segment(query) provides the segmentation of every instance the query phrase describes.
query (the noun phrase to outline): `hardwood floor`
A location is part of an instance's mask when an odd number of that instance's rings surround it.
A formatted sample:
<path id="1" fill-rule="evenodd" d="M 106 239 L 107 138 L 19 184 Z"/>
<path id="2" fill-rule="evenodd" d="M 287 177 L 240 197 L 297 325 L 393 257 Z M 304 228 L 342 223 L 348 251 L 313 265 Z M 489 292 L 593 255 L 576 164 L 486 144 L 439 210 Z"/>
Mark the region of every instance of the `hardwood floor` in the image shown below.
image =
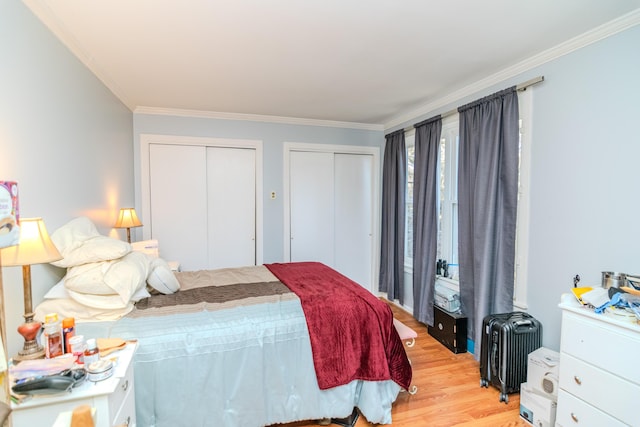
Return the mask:
<path id="1" fill-rule="evenodd" d="M 510 394 L 508 404 L 499 401 L 499 392 L 495 387 L 484 388 L 480 387 L 479 365 L 470 353 L 454 354 L 428 334 L 426 325 L 419 323 L 409 314 L 394 304 L 390 304 L 395 317 L 419 333 L 415 345 L 410 348 L 405 347 L 413 367 L 413 384 L 419 388 L 414 396 L 401 391 L 392 409 L 393 426 L 404 427 L 448 427 L 493 426 L 518 427 L 529 425 L 519 417 L 519 393 Z M 300 422 L 280 425 L 284 427 L 317 427 L 317 422 Z M 375 426 L 360 416 L 355 427 L 370 427 Z"/>

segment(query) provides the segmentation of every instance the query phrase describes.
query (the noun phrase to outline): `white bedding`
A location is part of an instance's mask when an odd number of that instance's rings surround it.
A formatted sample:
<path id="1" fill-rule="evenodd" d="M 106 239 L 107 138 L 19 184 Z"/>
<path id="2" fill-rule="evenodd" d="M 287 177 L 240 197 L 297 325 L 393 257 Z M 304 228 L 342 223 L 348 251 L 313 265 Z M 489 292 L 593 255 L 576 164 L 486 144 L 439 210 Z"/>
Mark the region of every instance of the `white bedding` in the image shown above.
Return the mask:
<path id="1" fill-rule="evenodd" d="M 371 423 L 391 424 L 391 407 L 401 388 L 393 381 L 372 382 L 368 381 L 354 381 L 349 384 L 327 390 L 320 390 L 316 380 L 306 323 L 299 299 L 273 303 L 239 307 L 212 312 L 204 311 L 171 317 L 170 323 L 162 317 L 124 318 L 114 323 L 110 330 L 110 336 L 128 339 L 138 339 L 139 345 L 134 368 L 137 417 L 138 425 L 151 427 L 202 426 L 251 427 L 327 417 L 342 418 L 350 415 L 355 405 Z"/>
<path id="2" fill-rule="evenodd" d="M 354 381 L 349 384 L 321 391 L 317 383 L 306 322 L 300 301 L 293 293 L 279 297 L 269 297 L 271 302 L 234 306 L 222 302 L 216 310 L 202 310 L 181 314 L 141 316 L 125 315 L 115 312 L 113 321 L 95 322 L 108 319 L 109 313 L 92 313 L 92 322 L 77 321 L 77 332 L 88 337 L 109 337 L 139 340 L 134 362 L 137 425 L 148 427 L 198 426 L 248 427 L 324 418 L 345 418 L 357 407 L 369 423 L 391 424 L 391 408 L 401 388 L 393 381 Z M 218 287 L 232 283 L 255 283 L 268 277 L 276 278 L 263 266 L 219 270 L 215 280 Z M 65 298 L 46 300 L 36 311 L 79 310 L 80 305 L 76 301 Z M 75 319 L 88 319 L 82 315 Z"/>

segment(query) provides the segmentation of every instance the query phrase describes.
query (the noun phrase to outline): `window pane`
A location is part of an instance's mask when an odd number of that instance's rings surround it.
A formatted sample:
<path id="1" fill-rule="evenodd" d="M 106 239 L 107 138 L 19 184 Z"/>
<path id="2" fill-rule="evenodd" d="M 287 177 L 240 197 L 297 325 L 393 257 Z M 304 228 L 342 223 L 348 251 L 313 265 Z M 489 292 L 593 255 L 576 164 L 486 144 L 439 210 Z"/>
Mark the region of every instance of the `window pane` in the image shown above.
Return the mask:
<path id="1" fill-rule="evenodd" d="M 413 257 L 413 200 L 414 178 L 414 169 L 415 147 L 413 138 L 407 138 L 406 144 L 407 150 L 407 183 L 405 199 L 405 204 L 406 208 L 405 215 L 405 261 L 410 263 Z"/>

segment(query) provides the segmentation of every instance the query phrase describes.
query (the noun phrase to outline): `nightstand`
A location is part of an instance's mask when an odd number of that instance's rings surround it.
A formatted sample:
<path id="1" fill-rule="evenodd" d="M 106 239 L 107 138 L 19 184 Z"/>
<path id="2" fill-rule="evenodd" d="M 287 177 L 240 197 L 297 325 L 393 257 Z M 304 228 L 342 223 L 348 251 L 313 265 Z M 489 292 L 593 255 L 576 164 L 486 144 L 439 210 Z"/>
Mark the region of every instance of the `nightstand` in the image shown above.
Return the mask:
<path id="1" fill-rule="evenodd" d="M 428 326 L 428 333 L 444 345 L 454 353 L 463 353 L 467 351 L 467 318 L 459 313 L 451 313 L 435 305 L 433 306 L 434 314 L 434 326 Z"/>
<path id="2" fill-rule="evenodd" d="M 33 396 L 18 404 L 14 403 L 11 404 L 12 411 L 11 415 L 13 427 L 53 426 L 60 413 L 70 411 L 79 406 L 85 404 L 96 409 L 96 427 L 110 427 L 123 425 L 130 426 L 136 426 L 134 383 L 133 368 L 132 360 L 137 348 L 137 343 L 129 343 L 124 349 L 110 355 L 106 358 L 117 358 L 114 373 L 110 378 L 97 382 L 86 381 L 69 392 L 48 396 Z"/>

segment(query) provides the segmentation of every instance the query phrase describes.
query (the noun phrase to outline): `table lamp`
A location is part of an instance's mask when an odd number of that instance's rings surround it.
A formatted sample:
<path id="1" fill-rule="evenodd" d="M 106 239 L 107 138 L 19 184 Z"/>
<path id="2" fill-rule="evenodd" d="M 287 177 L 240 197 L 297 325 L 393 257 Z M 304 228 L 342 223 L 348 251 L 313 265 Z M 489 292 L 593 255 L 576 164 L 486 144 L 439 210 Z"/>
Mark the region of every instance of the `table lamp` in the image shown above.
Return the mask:
<path id="1" fill-rule="evenodd" d="M 35 322 L 32 304 L 31 275 L 30 265 L 53 262 L 62 259 L 62 257 L 48 235 L 45 225 L 42 218 L 20 218 L 20 237 L 18 245 L 0 249 L 1 264 L 6 267 L 11 266 L 22 266 L 24 295 L 25 322 L 18 327 L 18 332 L 23 336 L 25 341 L 22 349 L 14 359 L 19 360 L 36 359 L 44 356 L 44 348 L 35 340 L 41 327 L 40 322 Z"/>
<path id="2" fill-rule="evenodd" d="M 127 239 L 128 243 L 131 243 L 130 228 L 142 226 L 143 225 L 138 218 L 138 217 L 134 208 L 120 208 L 119 215 L 114 228 L 126 228 L 127 232 Z"/>

